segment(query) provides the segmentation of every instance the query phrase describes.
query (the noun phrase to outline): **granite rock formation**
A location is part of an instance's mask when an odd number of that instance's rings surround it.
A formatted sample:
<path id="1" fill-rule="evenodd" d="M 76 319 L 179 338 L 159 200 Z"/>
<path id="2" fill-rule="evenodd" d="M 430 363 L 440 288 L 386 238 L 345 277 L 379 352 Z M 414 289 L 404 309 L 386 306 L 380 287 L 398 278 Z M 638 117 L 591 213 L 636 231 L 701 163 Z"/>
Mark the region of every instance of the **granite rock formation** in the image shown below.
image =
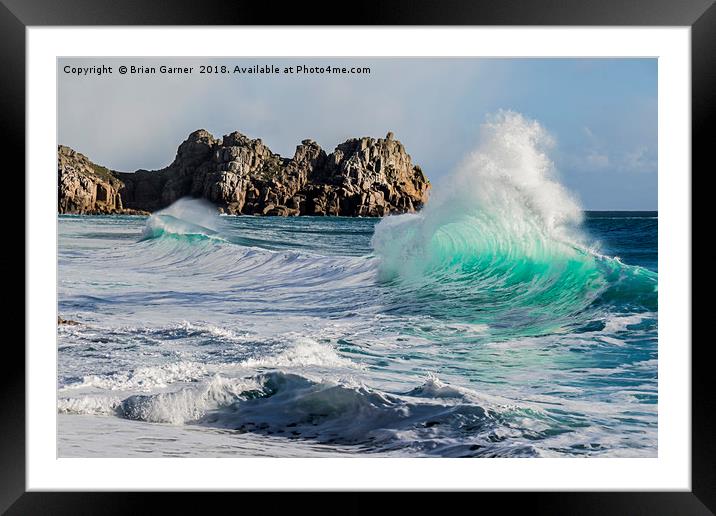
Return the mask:
<path id="1" fill-rule="evenodd" d="M 275 154 L 259 139 L 251 139 L 236 131 L 218 140 L 205 130 L 196 130 L 179 146 L 175 159 L 168 167 L 160 170 L 139 170 L 133 173 L 111 172 L 112 181 L 86 187 L 87 192 L 110 186 L 114 209 L 127 209 L 153 211 L 166 207 L 180 198 L 188 196 L 204 198 L 217 205 L 219 211 L 232 214 L 271 215 L 314 215 L 377 216 L 416 211 L 427 201 L 430 184 L 420 167 L 413 164 L 401 143 L 389 132 L 385 138 L 377 139 L 366 137 L 347 140 L 328 155 L 314 140 L 303 140 L 290 160 Z M 68 206 L 82 214 L 93 211 L 79 206 L 100 205 L 97 196 L 72 194 L 71 200 L 62 198 L 70 189 L 60 187 L 60 212 L 67 212 Z M 64 166 L 65 174 L 69 179 L 80 165 Z M 92 168 L 92 163 L 79 153 L 73 154 L 82 158 L 81 169 Z M 60 154 L 74 151 L 60 146 Z"/>
<path id="2" fill-rule="evenodd" d="M 58 209 L 60 213 L 87 214 L 101 214 L 134 213 L 136 210 L 124 210 L 122 203 L 121 196 L 119 192 L 124 185 L 113 172 L 92 162 L 84 155 L 68 147 L 60 145 L 58 149 Z"/>

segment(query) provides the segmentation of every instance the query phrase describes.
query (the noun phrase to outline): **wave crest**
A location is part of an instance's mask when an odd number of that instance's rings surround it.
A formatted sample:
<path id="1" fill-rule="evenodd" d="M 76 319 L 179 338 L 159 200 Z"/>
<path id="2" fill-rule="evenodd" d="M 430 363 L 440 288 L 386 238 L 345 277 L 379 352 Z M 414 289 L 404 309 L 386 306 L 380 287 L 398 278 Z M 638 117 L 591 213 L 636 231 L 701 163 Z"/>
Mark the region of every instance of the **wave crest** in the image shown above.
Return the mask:
<path id="1" fill-rule="evenodd" d="M 142 240 L 148 240 L 165 236 L 203 239 L 211 237 L 218 233 L 219 219 L 215 207 L 207 201 L 202 199 L 183 198 L 178 200 L 168 207 L 154 213 L 148 218 L 142 234 Z"/>

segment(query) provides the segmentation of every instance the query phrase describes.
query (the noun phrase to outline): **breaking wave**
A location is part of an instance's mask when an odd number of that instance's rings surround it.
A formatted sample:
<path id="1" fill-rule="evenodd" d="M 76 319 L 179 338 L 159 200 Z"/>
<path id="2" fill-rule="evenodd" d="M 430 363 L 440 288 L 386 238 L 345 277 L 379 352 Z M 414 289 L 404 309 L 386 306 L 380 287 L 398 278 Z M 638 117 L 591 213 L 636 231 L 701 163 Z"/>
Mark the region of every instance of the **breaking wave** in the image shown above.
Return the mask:
<path id="1" fill-rule="evenodd" d="M 617 259 L 601 255 L 580 229 L 583 213 L 577 202 L 556 179 L 556 172 L 547 152 L 553 141 L 539 124 L 510 111 L 499 113 L 483 126 L 480 147 L 464 161 L 455 173 L 444 181 L 421 213 L 389 217 L 378 223 L 372 242 L 380 261 L 379 270 L 382 281 L 403 290 L 404 298 L 412 294 L 417 302 L 430 303 L 438 313 L 449 314 L 475 322 L 490 322 L 499 312 L 511 326 L 516 322 L 561 324 L 559 317 L 574 316 L 590 305 L 618 301 L 653 310 L 656 304 L 656 274 L 643 268 L 624 265 Z"/>

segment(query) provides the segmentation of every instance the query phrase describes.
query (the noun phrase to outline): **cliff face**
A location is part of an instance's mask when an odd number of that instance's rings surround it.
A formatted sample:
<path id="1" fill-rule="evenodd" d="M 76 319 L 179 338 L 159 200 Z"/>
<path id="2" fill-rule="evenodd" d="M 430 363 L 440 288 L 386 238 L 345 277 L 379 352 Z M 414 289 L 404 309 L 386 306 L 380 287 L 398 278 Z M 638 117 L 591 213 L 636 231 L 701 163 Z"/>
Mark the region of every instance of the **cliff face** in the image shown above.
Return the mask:
<path id="1" fill-rule="evenodd" d="M 119 182 L 118 200 L 126 208 L 152 211 L 166 207 L 181 197 L 189 196 L 205 198 L 217 205 L 220 211 L 231 214 L 380 216 L 417 210 L 426 202 L 430 185 L 420 167 L 413 165 L 402 144 L 390 133 L 383 139 L 364 138 L 352 139 L 340 144 L 331 154 L 327 154 L 313 140 L 305 140 L 298 146 L 292 159 L 284 158 L 274 153 L 259 139 L 250 139 L 237 131 L 217 140 L 204 129 L 192 133 L 179 147 L 174 161 L 166 168 L 155 171 L 140 170 L 133 173 L 111 172 Z"/>
<path id="2" fill-rule="evenodd" d="M 93 163 L 84 155 L 64 146 L 58 146 L 58 189 L 59 213 L 87 214 L 94 213 L 114 213 L 121 212 L 123 208 L 119 191 L 123 185 L 109 170 Z"/>

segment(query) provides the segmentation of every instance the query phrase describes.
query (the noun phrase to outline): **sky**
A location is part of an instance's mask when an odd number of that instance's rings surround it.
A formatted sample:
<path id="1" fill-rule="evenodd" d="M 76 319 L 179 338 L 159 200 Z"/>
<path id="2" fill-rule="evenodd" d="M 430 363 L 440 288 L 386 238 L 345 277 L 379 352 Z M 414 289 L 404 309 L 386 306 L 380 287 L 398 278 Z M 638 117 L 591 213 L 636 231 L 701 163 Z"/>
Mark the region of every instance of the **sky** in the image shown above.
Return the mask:
<path id="1" fill-rule="evenodd" d="M 237 130 L 252 138 L 259 138 L 275 152 L 290 158 L 301 141 L 307 138 L 315 139 L 328 153 L 347 138 L 363 136 L 384 137 L 389 130 L 402 142 L 415 163 L 420 165 L 436 188 L 479 143 L 479 128 L 489 115 L 502 109 L 515 111 L 540 123 L 556 141 L 550 152 L 561 182 L 577 197 L 585 210 L 657 210 L 657 59 L 552 59 L 420 58 L 71 58 L 58 60 L 58 141 L 88 156 L 92 161 L 118 171 L 162 168 L 173 161 L 178 146 L 193 131 L 202 127 L 218 137 Z M 225 65 L 231 73 L 235 66 L 306 66 L 370 67 L 370 74 L 297 74 L 198 73 L 200 65 Z M 194 67 L 192 74 L 118 74 L 119 66 Z M 110 65 L 114 73 L 80 75 L 65 72 L 65 67 L 88 67 Z"/>

